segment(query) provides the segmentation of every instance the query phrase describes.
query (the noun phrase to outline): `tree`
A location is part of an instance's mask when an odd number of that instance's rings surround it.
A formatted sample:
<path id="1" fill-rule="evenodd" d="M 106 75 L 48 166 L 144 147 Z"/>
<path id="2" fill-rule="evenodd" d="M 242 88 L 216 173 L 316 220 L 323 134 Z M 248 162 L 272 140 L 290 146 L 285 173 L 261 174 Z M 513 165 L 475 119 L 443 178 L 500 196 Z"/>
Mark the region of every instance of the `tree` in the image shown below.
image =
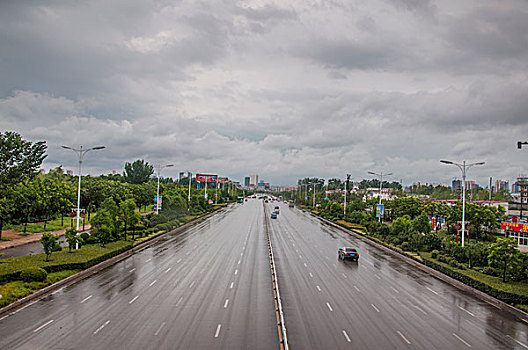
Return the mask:
<path id="1" fill-rule="evenodd" d="M 518 269 L 520 264 L 520 251 L 516 247 L 517 243 L 514 239 L 510 238 L 497 238 L 496 242 L 490 245 L 489 250 L 490 252 L 488 256 L 489 264 L 490 266 L 495 267 L 502 270 L 503 282 L 506 282 L 506 277 L 508 273 L 514 275 L 518 273 Z"/>
<path id="2" fill-rule="evenodd" d="M 123 222 L 124 228 L 124 237 L 126 241 L 127 228 L 131 226 L 135 226 L 139 220 L 139 215 L 136 211 L 136 205 L 134 199 L 128 199 L 120 203 L 119 212 L 119 221 Z"/>
<path id="3" fill-rule="evenodd" d="M 80 235 L 77 235 L 76 229 L 72 228 L 72 229 L 67 230 L 65 234 L 65 237 L 68 243 L 69 250 L 70 254 L 72 250 L 72 247 L 76 245 L 77 243 L 81 244 L 84 243 L 82 237 L 81 239 Z"/>
<path id="4" fill-rule="evenodd" d="M 411 232 L 412 230 L 412 222 L 407 214 L 403 216 L 399 217 L 393 221 L 391 228 L 391 233 L 396 235 L 401 234 L 406 234 Z"/>
<path id="5" fill-rule="evenodd" d="M 18 183 L 28 177 L 31 177 L 37 173 L 43 160 L 48 156 L 45 154 L 47 146 L 44 141 L 40 141 L 33 144 L 32 142 L 24 140 L 18 133 L 7 131 L 0 134 L 0 190 L 4 187 Z"/>
<path id="6" fill-rule="evenodd" d="M 424 213 L 422 213 L 412 221 L 412 226 L 415 231 L 422 233 L 429 234 L 431 231 L 431 224 L 428 216 Z"/>
<path id="7" fill-rule="evenodd" d="M 57 237 L 50 233 L 44 233 L 41 237 L 40 241 L 43 247 L 43 250 L 46 256 L 46 261 L 49 261 L 49 258 L 54 250 L 55 250 L 58 244 L 58 237 Z"/>
<path id="8" fill-rule="evenodd" d="M 115 218 L 110 212 L 110 211 L 104 208 L 100 208 L 97 214 L 92 220 L 92 232 L 94 236 L 100 244 L 104 247 L 110 240 L 115 229 Z"/>
<path id="9" fill-rule="evenodd" d="M 154 167 L 143 160 L 137 160 L 132 163 L 125 163 L 125 170 L 124 174 L 126 182 L 133 184 L 140 184 L 148 182 L 150 177 L 154 172 Z"/>

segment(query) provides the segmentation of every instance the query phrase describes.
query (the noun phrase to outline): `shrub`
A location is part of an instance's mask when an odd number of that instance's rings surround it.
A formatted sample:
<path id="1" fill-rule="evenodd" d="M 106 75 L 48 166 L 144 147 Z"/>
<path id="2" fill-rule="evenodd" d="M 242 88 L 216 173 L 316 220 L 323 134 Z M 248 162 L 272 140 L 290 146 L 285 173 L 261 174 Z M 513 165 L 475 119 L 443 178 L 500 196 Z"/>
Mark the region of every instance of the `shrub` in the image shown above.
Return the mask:
<path id="1" fill-rule="evenodd" d="M 91 236 L 86 232 L 82 232 L 80 235 L 81 239 L 86 242 Z"/>
<path id="2" fill-rule="evenodd" d="M 408 242 L 403 242 L 401 245 L 401 249 L 405 251 L 408 251 L 409 250 L 409 246 L 410 246 Z"/>
<path id="3" fill-rule="evenodd" d="M 436 250 L 434 250 L 431 252 L 431 256 L 433 259 L 437 259 L 439 252 L 439 251 L 435 249 Z"/>
<path id="4" fill-rule="evenodd" d="M 485 274 L 493 276 L 497 276 L 498 274 L 495 268 L 491 267 L 492 266 L 487 266 L 482 269 L 482 272 Z"/>
<path id="5" fill-rule="evenodd" d="M 21 279 L 26 282 L 35 282 L 33 281 L 41 282 L 46 280 L 47 278 L 47 273 L 44 269 L 37 267 L 29 267 L 24 269 L 23 269 L 20 274 Z"/>
<path id="6" fill-rule="evenodd" d="M 462 263 L 458 263 L 457 266 L 458 269 L 462 270 L 466 270 L 466 265 Z"/>

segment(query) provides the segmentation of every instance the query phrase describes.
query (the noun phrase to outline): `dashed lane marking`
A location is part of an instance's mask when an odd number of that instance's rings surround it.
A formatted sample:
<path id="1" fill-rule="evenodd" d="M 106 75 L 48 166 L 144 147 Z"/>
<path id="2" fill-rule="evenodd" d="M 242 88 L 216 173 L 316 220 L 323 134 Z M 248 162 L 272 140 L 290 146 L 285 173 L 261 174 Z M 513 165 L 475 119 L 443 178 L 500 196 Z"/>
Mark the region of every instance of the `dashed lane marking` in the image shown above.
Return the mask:
<path id="1" fill-rule="evenodd" d="M 345 278 L 347 278 L 347 275 L 344 273 L 342 273 L 342 276 Z"/>
<path id="2" fill-rule="evenodd" d="M 164 272 L 167 273 L 171 270 L 171 267 L 170 267 Z"/>
<path id="3" fill-rule="evenodd" d="M 428 287 L 426 287 L 426 289 L 437 295 L 438 295 L 438 292 L 437 292 L 432 289 Z"/>
<path id="4" fill-rule="evenodd" d="M 181 302 L 183 299 L 183 297 L 180 297 L 180 298 L 176 304 L 177 307 Z"/>
<path id="5" fill-rule="evenodd" d="M 154 285 L 157 281 L 158 280 L 156 280 L 152 281 L 149 285 L 150 286 Z"/>
<path id="6" fill-rule="evenodd" d="M 148 259 L 144 262 L 147 263 L 151 261 L 153 259 L 151 258 Z"/>
<path id="7" fill-rule="evenodd" d="M 466 346 L 471 347 L 471 345 L 459 336 L 457 334 L 453 333 L 452 332 L 453 336 L 454 336 L 459 340 L 466 345 Z"/>
<path id="8" fill-rule="evenodd" d="M 55 321 L 52 319 L 34 330 L 32 331 L 35 333 L 39 331 L 53 322 Z"/>
<path id="9" fill-rule="evenodd" d="M 427 313 L 419 307 L 418 306 L 413 304 L 412 306 L 418 310 L 426 315 L 427 315 Z"/>
<path id="10" fill-rule="evenodd" d="M 178 259 L 176 263 L 180 263 L 182 261 L 181 257 L 180 259 Z"/>
<path id="11" fill-rule="evenodd" d="M 238 273 L 238 269 L 236 269 L 234 273 L 234 275 L 237 275 Z"/>
<path id="12" fill-rule="evenodd" d="M 334 311 L 333 310 L 330 304 L 328 303 L 330 302 L 326 302 L 326 304 L 330 311 Z"/>
<path id="13" fill-rule="evenodd" d="M 354 285 L 353 287 L 359 292 L 360 291 L 358 287 Z"/>
<path id="14" fill-rule="evenodd" d="M 411 344 L 411 342 L 399 331 L 396 332 L 401 336 L 401 337 L 407 344 Z"/>
<path id="15" fill-rule="evenodd" d="M 230 289 L 232 289 L 234 285 L 234 282 L 231 282 L 230 287 Z"/>
<path id="16" fill-rule="evenodd" d="M 342 332 L 344 336 L 347 341 L 348 342 L 349 342 L 350 344 L 351 340 L 345 330 L 342 330 Z"/>
<path id="17" fill-rule="evenodd" d="M 158 335 L 161 330 L 165 325 L 165 322 L 163 322 L 155 333 L 154 335 L 157 336 L 158 336 Z"/>
<path id="18" fill-rule="evenodd" d="M 379 313 L 381 311 L 373 304 L 370 305 L 374 308 L 375 311 Z"/>
<path id="19" fill-rule="evenodd" d="M 87 301 L 92 298 L 92 295 L 90 295 L 85 298 L 80 302 L 81 304 Z"/>
<path id="20" fill-rule="evenodd" d="M 137 296 L 135 296 L 131 301 L 130 299 L 129 304 L 131 304 L 137 300 L 139 296 L 138 294 Z"/>
<path id="21" fill-rule="evenodd" d="M 313 275 L 310 271 L 309 273 L 310 277 L 314 278 L 313 277 Z"/>
<path id="22" fill-rule="evenodd" d="M 390 288 L 394 291 L 394 292 L 399 294 L 399 291 L 395 288 L 391 286 Z"/>
<path id="23" fill-rule="evenodd" d="M 472 316 L 476 316 L 475 315 L 466 309 L 460 306 L 458 306 L 458 308 L 464 311 L 470 315 Z"/>
<path id="24" fill-rule="evenodd" d="M 528 345 L 525 344 L 514 338 L 509 335 L 507 335 L 507 337 L 514 341 L 526 349 L 528 349 Z"/>
<path id="25" fill-rule="evenodd" d="M 227 308 L 229 302 L 229 298 L 228 300 L 227 298 L 224 304 L 224 308 Z"/>
<path id="26" fill-rule="evenodd" d="M 194 281 L 190 284 L 189 288 L 192 288 L 194 285 L 196 281 Z"/>
<path id="27" fill-rule="evenodd" d="M 307 266 L 307 264 L 305 263 L 303 263 L 306 268 Z"/>
<path id="28" fill-rule="evenodd" d="M 93 334 L 95 335 L 96 334 L 100 331 L 106 326 L 109 324 L 110 320 L 107 320 L 106 322 L 97 329 L 95 330 Z"/>
<path id="29" fill-rule="evenodd" d="M 321 289 L 319 286 L 320 285 L 316 285 L 316 287 L 320 293 Z"/>
<path id="30" fill-rule="evenodd" d="M 218 324 L 214 337 L 217 338 L 218 338 L 218 337 L 220 333 L 221 328 L 221 324 Z"/>

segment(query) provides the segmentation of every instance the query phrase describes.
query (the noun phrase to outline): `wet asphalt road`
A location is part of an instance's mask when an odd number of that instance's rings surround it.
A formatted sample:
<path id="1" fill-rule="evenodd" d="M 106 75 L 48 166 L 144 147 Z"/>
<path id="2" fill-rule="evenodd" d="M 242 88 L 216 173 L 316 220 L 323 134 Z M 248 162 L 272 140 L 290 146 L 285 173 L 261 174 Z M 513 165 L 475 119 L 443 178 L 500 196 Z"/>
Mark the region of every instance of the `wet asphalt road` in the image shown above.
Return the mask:
<path id="1" fill-rule="evenodd" d="M 250 200 L 242 205 L 235 205 L 176 236 L 172 236 L 96 275 L 59 291 L 52 295 L 0 320 L 0 349 L 279 349 L 266 241 L 263 205 L 261 200 Z M 269 220 L 290 348 L 298 349 L 527 349 L 527 324 L 424 273 L 294 208 L 272 202 L 267 205 L 267 216 L 276 205 L 280 206 L 279 219 Z M 361 255 L 359 263 L 337 261 L 337 248 L 344 245 L 357 247 Z"/>
<path id="2" fill-rule="evenodd" d="M 462 292 L 363 242 L 297 209 L 290 208 L 285 204 L 280 204 L 280 213 L 277 220 L 271 219 L 271 233 L 290 347 L 296 349 L 528 349 L 528 324 L 518 320 L 509 314 Z M 360 253 L 359 263 L 337 260 L 337 249 L 342 246 L 356 247 Z M 270 203 L 269 208 L 270 213 L 277 204 Z"/>

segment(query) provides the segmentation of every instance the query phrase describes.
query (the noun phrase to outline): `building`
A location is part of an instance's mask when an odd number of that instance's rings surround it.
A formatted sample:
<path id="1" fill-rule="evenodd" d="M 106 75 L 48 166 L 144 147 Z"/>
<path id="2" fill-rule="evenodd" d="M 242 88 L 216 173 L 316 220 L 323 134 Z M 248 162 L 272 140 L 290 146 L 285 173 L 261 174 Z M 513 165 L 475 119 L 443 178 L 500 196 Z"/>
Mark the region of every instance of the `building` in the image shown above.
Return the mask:
<path id="1" fill-rule="evenodd" d="M 494 192 L 499 192 L 501 191 L 508 192 L 509 188 L 509 182 L 507 181 L 500 180 L 496 180 L 495 183 Z"/>
<path id="2" fill-rule="evenodd" d="M 478 186 L 475 181 L 471 180 L 466 180 L 465 183 L 465 187 L 466 191 L 470 191 L 478 188 Z"/>
<path id="3" fill-rule="evenodd" d="M 452 181 L 452 190 L 455 191 L 460 191 L 462 188 L 462 180 L 458 180 L 456 179 Z"/>
<path id="4" fill-rule="evenodd" d="M 255 175 L 250 175 L 250 179 L 249 186 L 255 186 L 255 188 L 258 184 L 259 183 L 258 174 L 253 174 Z"/>
<path id="5" fill-rule="evenodd" d="M 244 180 L 244 185 L 245 187 L 249 187 L 250 185 L 250 177 L 245 177 Z"/>

